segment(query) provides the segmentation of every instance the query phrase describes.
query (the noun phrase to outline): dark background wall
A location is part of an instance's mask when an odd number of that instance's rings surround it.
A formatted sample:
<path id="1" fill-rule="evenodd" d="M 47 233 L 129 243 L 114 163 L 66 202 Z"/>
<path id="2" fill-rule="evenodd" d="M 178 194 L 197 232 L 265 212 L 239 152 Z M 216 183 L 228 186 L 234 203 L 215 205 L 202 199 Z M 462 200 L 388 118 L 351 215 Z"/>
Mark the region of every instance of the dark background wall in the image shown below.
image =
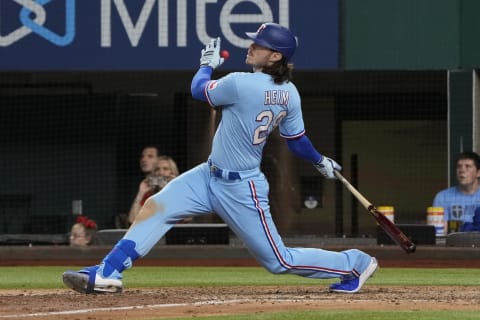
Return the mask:
<path id="1" fill-rule="evenodd" d="M 96 220 L 102 228 L 113 228 L 113 217 L 128 210 L 141 178 L 137 160 L 144 144 L 158 144 L 163 153 L 173 156 L 182 172 L 207 159 L 214 124 L 208 105 L 192 100 L 187 90 L 193 71 L 180 73 L 62 73 L 42 73 L 14 88 L 3 84 L 3 89 L 9 93 L 2 96 L 0 109 L 1 176 L 0 195 L 27 195 L 30 200 L 29 215 L 34 217 L 65 216 L 72 221 L 72 200 L 82 200 L 84 214 Z M 296 72 L 295 81 L 303 96 L 303 109 L 307 134 L 322 153 L 334 157 L 342 163 L 346 177 L 351 176 L 350 156 L 356 154 L 359 160 L 360 187 L 376 202 L 395 206 L 399 221 L 414 222 L 422 221 L 435 191 L 446 186 L 447 115 L 446 72 L 413 71 L 331 72 Z M 338 192 L 335 183 L 321 179 L 313 167 L 290 154 L 283 140 L 274 133 L 265 152 L 264 170 L 271 181 L 272 209 L 282 233 L 323 234 L 350 233 L 349 192 Z M 13 207 L 3 208 L 7 232 L 28 230 L 29 219 L 25 218 L 22 225 L 13 220 Z M 375 225 L 367 215 L 360 214 L 360 233 L 373 234 Z M 318 198 L 320 205 L 314 209 L 307 209 L 303 202 L 310 194 Z M 48 229 L 68 228 L 68 222 L 45 220 Z M 338 197 L 344 197 L 344 209 L 338 213 L 336 205 Z M 408 150 L 413 141 L 419 146 Z M 80 90 L 73 83 L 84 83 Z M 46 82 L 51 88 L 45 90 Z M 414 122 L 417 129 L 411 129 Z"/>

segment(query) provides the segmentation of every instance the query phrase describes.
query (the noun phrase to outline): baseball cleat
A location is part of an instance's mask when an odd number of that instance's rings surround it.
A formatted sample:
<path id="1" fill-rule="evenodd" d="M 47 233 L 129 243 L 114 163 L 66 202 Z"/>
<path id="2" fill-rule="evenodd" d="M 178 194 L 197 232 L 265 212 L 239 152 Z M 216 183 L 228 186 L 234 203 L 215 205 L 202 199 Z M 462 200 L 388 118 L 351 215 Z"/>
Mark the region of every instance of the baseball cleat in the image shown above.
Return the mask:
<path id="1" fill-rule="evenodd" d="M 121 293 L 123 289 L 123 285 L 120 279 L 104 278 L 98 275 L 96 272 L 97 267 L 89 267 L 91 268 L 86 268 L 79 271 L 67 271 L 63 273 L 62 277 L 64 282 L 66 286 L 77 292 L 85 294 L 98 293 Z"/>
<path id="2" fill-rule="evenodd" d="M 341 282 L 333 284 L 329 288 L 331 292 L 350 293 L 355 293 L 359 291 L 367 280 L 372 277 L 375 272 L 378 268 L 378 263 L 376 258 L 372 257 L 370 263 L 364 272 L 358 277 L 351 277 L 343 279 Z"/>

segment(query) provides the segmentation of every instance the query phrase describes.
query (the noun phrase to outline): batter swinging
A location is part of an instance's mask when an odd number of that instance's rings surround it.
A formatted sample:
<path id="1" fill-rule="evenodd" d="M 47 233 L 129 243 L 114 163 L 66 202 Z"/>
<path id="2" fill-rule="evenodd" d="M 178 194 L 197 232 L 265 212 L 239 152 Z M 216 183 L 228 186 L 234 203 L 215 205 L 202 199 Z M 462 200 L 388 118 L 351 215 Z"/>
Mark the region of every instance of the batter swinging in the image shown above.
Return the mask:
<path id="1" fill-rule="evenodd" d="M 269 135 L 278 125 L 281 136 L 285 138 L 291 151 L 298 156 L 312 163 L 325 178 L 335 179 L 334 170 L 341 170 L 341 166 L 333 160 L 318 153 L 305 134 L 299 94 L 291 80 L 291 66 L 289 62 L 297 47 L 296 37 L 286 28 L 274 23 L 265 23 L 254 33 L 246 33 L 252 41 L 245 62 L 253 68 L 253 73 L 235 72 L 217 80 L 211 80 L 212 71 L 225 61 L 220 55 L 220 38 L 212 39 L 201 52 L 200 67 L 190 84 L 193 98 L 208 102 L 213 108 L 222 108 L 222 118 L 214 137 L 211 153 L 207 161 L 177 177 L 158 193 L 148 199 L 131 228 L 99 265 L 86 268 L 79 271 L 68 271 L 63 274 L 63 281 L 69 287 L 81 293 L 106 292 L 121 292 L 123 287 L 121 280 L 123 271 L 131 266 L 135 260 L 146 255 L 151 249 L 177 221 L 185 218 L 214 212 L 219 215 L 245 244 L 259 263 L 269 271 L 276 274 L 292 274 L 312 278 L 340 278 L 341 281 L 330 286 L 331 291 L 353 293 L 359 291 L 365 282 L 377 269 L 376 259 L 361 251 L 354 249 L 338 252 L 312 248 L 290 248 L 285 246 L 272 220 L 268 200 L 269 186 L 264 175 L 260 170 L 262 152 Z"/>

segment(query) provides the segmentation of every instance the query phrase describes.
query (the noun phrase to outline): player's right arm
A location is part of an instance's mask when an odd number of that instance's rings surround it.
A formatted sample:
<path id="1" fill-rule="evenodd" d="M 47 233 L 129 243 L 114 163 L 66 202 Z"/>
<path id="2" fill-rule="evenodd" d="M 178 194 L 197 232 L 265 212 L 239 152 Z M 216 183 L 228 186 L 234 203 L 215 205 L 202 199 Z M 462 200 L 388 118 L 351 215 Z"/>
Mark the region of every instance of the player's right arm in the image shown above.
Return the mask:
<path id="1" fill-rule="evenodd" d="M 206 87 L 207 83 L 211 80 L 212 72 L 213 74 L 213 69 L 209 67 L 200 67 L 196 74 L 194 76 L 191 83 L 191 91 L 192 97 L 198 100 L 204 101 L 208 101 L 206 94 Z"/>
<path id="2" fill-rule="evenodd" d="M 218 36 L 218 38 L 212 39 L 201 52 L 200 64 L 200 68 L 192 79 L 191 88 L 192 97 L 199 100 L 204 101 L 209 101 L 206 93 L 206 86 L 212 75 L 214 69 L 218 68 L 224 62 L 224 58 L 220 56 L 220 48 L 221 40 Z"/>

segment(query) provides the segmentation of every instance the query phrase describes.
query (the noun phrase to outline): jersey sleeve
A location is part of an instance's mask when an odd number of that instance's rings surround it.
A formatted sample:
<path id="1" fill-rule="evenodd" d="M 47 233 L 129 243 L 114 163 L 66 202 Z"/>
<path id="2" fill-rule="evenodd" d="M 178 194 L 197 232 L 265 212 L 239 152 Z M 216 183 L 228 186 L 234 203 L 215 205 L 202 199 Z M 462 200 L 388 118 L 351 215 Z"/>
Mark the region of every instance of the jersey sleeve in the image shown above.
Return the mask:
<path id="1" fill-rule="evenodd" d="M 303 118 L 301 108 L 301 100 L 298 92 L 295 87 L 290 98 L 287 115 L 283 118 L 279 125 L 280 136 L 287 139 L 294 139 L 303 136 L 305 133 Z"/>
<path id="2" fill-rule="evenodd" d="M 231 73 L 217 80 L 211 80 L 206 84 L 205 91 L 205 95 L 209 104 L 214 107 L 228 105 L 233 103 L 237 100 L 238 96 L 236 81 L 235 73 Z"/>
<path id="3" fill-rule="evenodd" d="M 208 81 L 210 81 L 213 70 L 211 67 L 200 67 L 192 79 L 191 86 L 191 93 L 193 98 L 203 101 L 207 101 L 207 100 L 205 96 L 205 88 Z"/>

